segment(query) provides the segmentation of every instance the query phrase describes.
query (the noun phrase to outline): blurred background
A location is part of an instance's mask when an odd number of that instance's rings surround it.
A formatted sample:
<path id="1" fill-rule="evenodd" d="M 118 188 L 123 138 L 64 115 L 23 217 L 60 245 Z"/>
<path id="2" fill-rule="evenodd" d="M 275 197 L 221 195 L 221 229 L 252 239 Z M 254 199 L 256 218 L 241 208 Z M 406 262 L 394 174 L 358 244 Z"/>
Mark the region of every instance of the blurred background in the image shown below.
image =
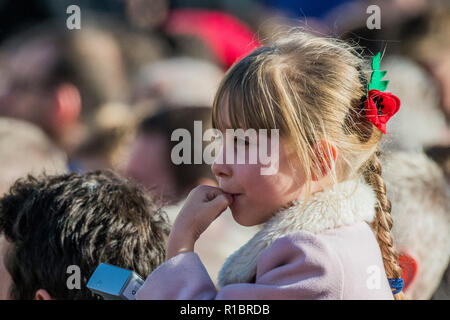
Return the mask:
<path id="1" fill-rule="evenodd" d="M 268 44 L 280 33 L 295 26 L 315 34 L 340 38 L 359 46 L 362 53 L 368 57 L 380 51 L 384 54 L 383 69 L 388 70 L 389 89 L 402 99 L 402 106 L 398 117 L 393 118 L 390 134 L 383 143 L 386 151 L 422 154 L 435 168 L 436 181 L 442 178 L 448 188 L 450 181 L 450 0 L 388 0 L 384 1 L 344 0 L 299 1 L 273 0 L 0 0 L 0 195 L 7 191 L 14 180 L 29 173 L 84 172 L 99 169 L 112 169 L 141 184 L 165 207 L 172 221 L 190 190 L 198 184 L 216 185 L 208 164 L 176 165 L 170 161 L 170 152 L 174 144 L 170 138 L 174 129 L 183 128 L 194 134 L 193 121 L 203 121 L 203 131 L 210 127 L 211 107 L 215 92 L 224 74 L 231 65 L 257 47 Z M 427 280 L 421 284 L 417 281 L 409 289 L 409 297 L 421 299 L 450 299 L 449 240 L 421 242 L 416 238 L 402 241 L 402 232 L 408 228 L 399 225 L 396 237 L 400 249 L 416 258 L 419 268 L 413 273 Z M 224 260 L 251 237 L 259 228 L 245 228 L 235 224 L 229 212 L 222 215 L 202 236 L 196 247 L 214 281 Z M 443 210 L 439 217 L 422 225 L 418 217 L 414 232 L 434 236 L 438 225 L 446 225 L 449 232 L 448 192 L 444 194 L 444 204 L 438 208 L 423 208 L 423 201 L 417 200 L 421 213 Z M 398 219 L 406 224 L 411 223 L 409 218 Z M 393 212 L 395 222 L 395 202 Z"/>

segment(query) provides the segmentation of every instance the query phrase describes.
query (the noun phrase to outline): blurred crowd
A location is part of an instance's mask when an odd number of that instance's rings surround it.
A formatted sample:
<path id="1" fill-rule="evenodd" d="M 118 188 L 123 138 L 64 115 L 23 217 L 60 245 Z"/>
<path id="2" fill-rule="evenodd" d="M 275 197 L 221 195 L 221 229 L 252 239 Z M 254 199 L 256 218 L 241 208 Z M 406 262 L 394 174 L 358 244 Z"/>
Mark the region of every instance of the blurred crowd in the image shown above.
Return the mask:
<path id="1" fill-rule="evenodd" d="M 450 162 L 450 2 L 437 0 L 326 0 L 322 1 L 222 0 L 30 0 L 24 1 L 0 0 L 0 195 L 10 194 L 2 209 L 6 212 L 21 204 L 20 194 L 44 188 L 46 184 L 56 192 L 64 181 L 47 177 L 41 183 L 26 176 L 61 175 L 68 181 L 63 192 L 68 200 L 57 205 L 73 213 L 91 200 L 82 190 L 89 190 L 103 197 L 107 203 L 121 202 L 123 212 L 136 208 L 136 218 L 125 212 L 119 221 L 100 209 L 98 220 L 92 221 L 70 215 L 65 237 L 72 237 L 78 231 L 88 239 L 60 256 L 67 263 L 84 259 L 85 281 L 98 263 L 107 261 L 139 272 L 145 278 L 163 257 L 162 248 L 148 249 L 150 257 L 142 258 L 153 240 L 166 236 L 185 198 L 194 187 L 201 184 L 217 185 L 208 164 L 173 164 L 170 151 L 178 143 L 170 138 L 174 130 L 182 128 L 194 135 L 194 121 L 202 121 L 204 131 L 211 127 L 211 108 L 216 90 L 224 74 L 232 64 L 259 46 L 269 44 L 276 35 L 292 27 L 300 27 L 308 32 L 345 39 L 359 47 L 366 57 L 383 52 L 383 69 L 388 71 L 389 89 L 401 98 L 402 106 L 384 142 L 384 175 L 394 221 L 394 236 L 407 285 L 405 292 L 409 299 L 450 299 L 450 206 L 449 202 Z M 199 239 L 196 249 L 214 281 L 226 258 L 253 236 L 259 227 L 245 228 L 234 222 L 230 213 L 225 211 Z M 0 226 L 12 229 L 19 248 L 28 228 L 38 228 L 42 242 L 59 241 L 49 233 L 60 228 L 9 216 L 0 218 Z M 114 198 L 110 195 L 126 186 L 129 179 L 146 192 L 128 201 Z M 74 4 L 80 7 L 81 29 L 67 28 L 67 7 Z M 367 8 L 375 3 L 381 10 L 381 29 L 369 29 Z M 15 298 L 33 298 L 34 287 L 23 285 L 22 292 L 16 283 Z M 0 227 L 0 298 L 2 293 L 2 255 L 8 255 Z M 158 220 L 159 208 L 144 209 L 149 197 L 167 213 L 167 219 Z M 136 222 L 151 226 L 155 238 L 146 239 Z M 113 219 L 115 224 L 111 230 L 96 228 L 95 222 L 102 226 L 102 219 Z M 36 282 L 33 278 L 20 278 L 18 270 L 12 277 L 13 282 Z M 66 256 L 74 250 L 89 252 L 89 258 Z M 126 238 L 139 242 L 139 248 L 116 242 Z M 106 181 L 112 189 L 98 190 L 94 187 Z M 30 267 L 36 260 L 23 258 L 23 268 Z M 63 263 L 49 262 L 49 270 L 59 268 Z M 92 174 L 96 170 L 111 170 L 107 173 Z M 54 289 L 52 297 L 57 297 L 60 291 Z M 141 216 L 147 214 L 152 217 L 149 221 Z M 37 248 L 27 248 L 36 255 Z M 54 272 L 64 278 L 65 272 Z M 72 298 L 61 293 L 60 298 Z M 49 204 L 43 200 L 42 208 Z"/>

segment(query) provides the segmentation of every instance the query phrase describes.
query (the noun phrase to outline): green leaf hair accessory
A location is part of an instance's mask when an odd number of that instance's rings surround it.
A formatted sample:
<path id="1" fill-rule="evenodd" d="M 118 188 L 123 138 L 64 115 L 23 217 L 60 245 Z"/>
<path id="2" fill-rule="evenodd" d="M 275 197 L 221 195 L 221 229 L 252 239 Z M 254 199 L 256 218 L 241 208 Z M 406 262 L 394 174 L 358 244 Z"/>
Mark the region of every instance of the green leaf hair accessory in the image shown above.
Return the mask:
<path id="1" fill-rule="evenodd" d="M 400 108 L 400 99 L 391 93 L 384 92 L 386 89 L 389 82 L 390 81 L 381 79 L 386 75 L 386 71 L 380 71 L 381 54 L 379 53 L 372 58 L 372 71 L 371 79 L 368 86 L 368 92 L 363 106 L 365 113 L 366 119 L 371 122 L 381 131 L 386 135 L 386 125 L 389 120 Z"/>
<path id="2" fill-rule="evenodd" d="M 389 82 L 388 80 L 382 80 L 382 78 L 386 75 L 387 71 L 380 71 L 381 59 L 381 54 L 379 51 L 372 59 L 372 70 L 371 79 L 369 83 L 368 88 L 369 91 L 373 89 L 378 90 L 384 92 L 387 88 L 387 86 Z"/>

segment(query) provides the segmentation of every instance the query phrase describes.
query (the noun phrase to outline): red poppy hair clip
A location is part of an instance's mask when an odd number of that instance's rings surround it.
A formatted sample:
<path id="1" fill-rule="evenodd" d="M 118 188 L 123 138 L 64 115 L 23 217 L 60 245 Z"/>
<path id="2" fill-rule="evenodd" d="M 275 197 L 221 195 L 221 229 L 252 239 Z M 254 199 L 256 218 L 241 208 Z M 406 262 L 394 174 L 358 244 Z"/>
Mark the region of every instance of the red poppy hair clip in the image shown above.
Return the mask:
<path id="1" fill-rule="evenodd" d="M 364 103 L 364 109 L 367 120 L 371 122 L 386 135 L 386 124 L 391 117 L 400 109 L 400 99 L 396 96 L 390 93 L 384 92 L 386 89 L 389 82 L 390 81 L 381 79 L 386 75 L 386 71 L 380 71 L 381 55 L 379 52 L 377 55 L 372 58 L 372 70 L 371 79 L 368 88 L 368 93 Z"/>

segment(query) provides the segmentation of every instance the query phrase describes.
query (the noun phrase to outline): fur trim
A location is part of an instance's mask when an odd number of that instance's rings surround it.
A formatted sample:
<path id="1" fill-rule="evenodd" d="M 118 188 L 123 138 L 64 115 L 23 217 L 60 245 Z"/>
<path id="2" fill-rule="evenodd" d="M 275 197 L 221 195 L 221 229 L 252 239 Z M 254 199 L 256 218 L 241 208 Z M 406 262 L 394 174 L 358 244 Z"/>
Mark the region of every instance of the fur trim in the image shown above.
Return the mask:
<path id="1" fill-rule="evenodd" d="M 268 221 L 263 225 L 261 230 L 257 233 L 244 245 L 229 257 L 225 262 L 218 276 L 218 287 L 233 283 L 250 283 L 256 274 L 256 262 L 260 253 L 277 239 L 300 230 L 316 233 L 326 230 L 365 221 L 369 223 L 373 221 L 375 215 L 376 195 L 374 191 L 365 181 L 361 180 L 350 180 L 339 183 L 327 190 L 315 193 L 301 213 L 303 199 L 301 198 L 294 202 L 290 207 L 280 210 Z"/>

